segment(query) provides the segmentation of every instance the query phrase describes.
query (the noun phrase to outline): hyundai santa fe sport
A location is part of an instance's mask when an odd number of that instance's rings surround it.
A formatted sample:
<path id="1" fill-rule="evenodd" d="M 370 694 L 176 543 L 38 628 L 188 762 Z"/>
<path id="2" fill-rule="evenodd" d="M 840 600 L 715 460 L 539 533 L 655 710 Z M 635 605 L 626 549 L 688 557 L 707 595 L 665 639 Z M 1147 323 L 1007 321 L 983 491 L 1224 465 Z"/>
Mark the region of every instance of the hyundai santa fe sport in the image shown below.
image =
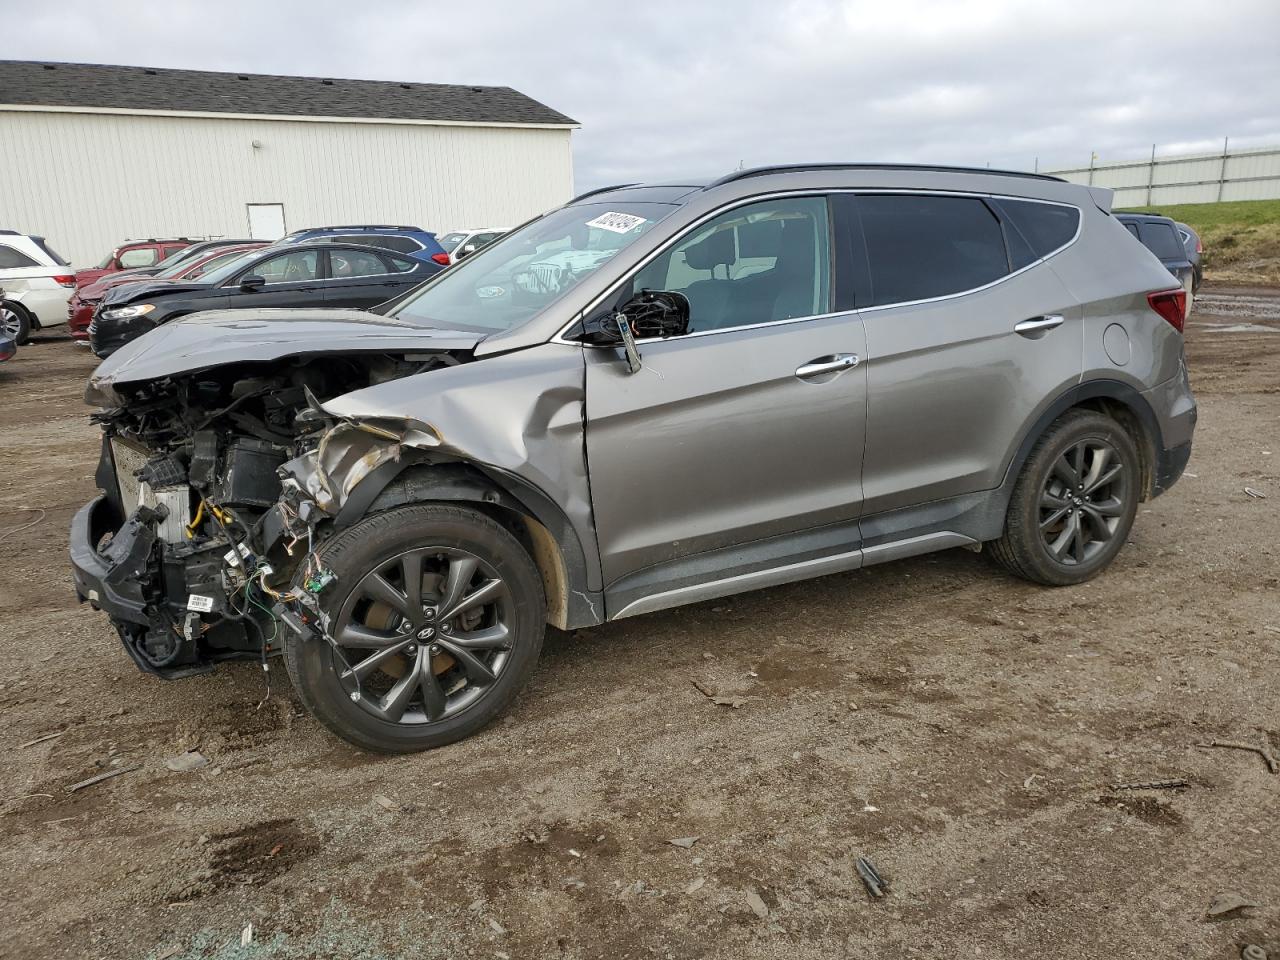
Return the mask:
<path id="1" fill-rule="evenodd" d="M 162 326 L 121 348 L 95 371 L 85 393 L 103 430 L 98 497 L 75 515 L 70 544 L 78 596 L 109 614 L 126 651 L 141 670 L 170 679 L 209 671 L 221 660 L 281 655 L 302 702 L 328 728 L 362 748 L 393 753 L 436 747 L 469 735 L 503 711 L 535 669 L 546 624 L 571 629 L 950 547 L 982 548 L 1011 573 L 1041 585 L 1078 584 L 1100 573 L 1124 546 L 1139 503 L 1173 485 L 1188 461 L 1196 412 L 1183 356 L 1183 290 L 1110 213 L 1111 192 L 1038 176 L 940 168 L 835 165 L 744 170 L 707 185 L 624 185 L 582 196 L 499 240 L 377 312 L 259 309 L 204 312 Z"/>

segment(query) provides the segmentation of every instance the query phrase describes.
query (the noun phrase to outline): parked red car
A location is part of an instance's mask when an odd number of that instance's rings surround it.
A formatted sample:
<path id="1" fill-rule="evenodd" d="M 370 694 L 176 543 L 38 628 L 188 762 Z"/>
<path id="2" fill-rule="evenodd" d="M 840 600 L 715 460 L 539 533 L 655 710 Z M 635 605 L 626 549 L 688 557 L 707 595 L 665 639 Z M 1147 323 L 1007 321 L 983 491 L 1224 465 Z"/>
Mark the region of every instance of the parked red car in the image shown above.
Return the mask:
<path id="1" fill-rule="evenodd" d="M 75 273 L 77 287 L 86 285 L 106 275 L 123 270 L 151 266 L 175 252 L 190 245 L 193 241 L 187 238 L 129 240 L 113 250 L 95 268 L 79 270 Z"/>
<path id="2" fill-rule="evenodd" d="M 205 273 L 251 250 L 267 245 L 265 241 L 211 249 L 206 254 L 181 263 L 153 275 L 118 272 L 106 275 L 82 287 L 78 287 L 68 300 L 68 328 L 73 340 L 88 341 L 90 324 L 97 307 L 110 289 L 132 283 L 171 280 L 196 280 Z"/>

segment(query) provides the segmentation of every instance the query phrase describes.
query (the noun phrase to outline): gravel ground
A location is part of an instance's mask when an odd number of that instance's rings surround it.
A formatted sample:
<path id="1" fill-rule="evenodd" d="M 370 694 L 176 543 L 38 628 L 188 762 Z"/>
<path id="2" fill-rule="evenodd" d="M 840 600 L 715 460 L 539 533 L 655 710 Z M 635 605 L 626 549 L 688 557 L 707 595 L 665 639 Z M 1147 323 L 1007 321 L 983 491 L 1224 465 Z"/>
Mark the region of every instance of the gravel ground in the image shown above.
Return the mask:
<path id="1" fill-rule="evenodd" d="M 566 958 L 1239 957 L 1242 944 L 1259 943 L 1280 958 L 1280 780 L 1256 753 L 1196 747 L 1216 738 L 1280 746 L 1280 290 L 1207 287 L 1188 328 L 1188 353 L 1202 415 L 1189 473 L 1169 494 L 1142 506 L 1130 544 L 1103 578 L 1078 588 L 1042 589 L 1009 579 L 975 554 L 959 550 L 550 637 L 537 675 L 506 720 L 466 742 L 425 755 L 388 759 L 356 753 L 302 714 L 278 665 L 269 676 L 249 663 L 174 684 L 141 675 L 124 656 L 104 616 L 75 604 L 67 570 L 66 533 L 71 513 L 92 495 L 97 442 L 79 395 L 93 358 L 67 340 L 41 338 L 0 368 L 0 536 L 0 681 L 5 721 L 0 733 L 0 956 L 19 958 Z M 870 900 L 854 869 L 866 855 L 889 883 L 885 900 Z M 199 771 L 170 772 L 164 761 L 195 748 L 211 761 Z M 1210 919 L 1210 902 L 1227 892 L 1258 905 Z M 1111 783 L 1185 778 L 1186 788 L 1113 791 Z M 693 683 L 746 700 L 739 709 L 713 704 Z M 101 772 L 137 768 L 73 793 L 67 787 Z"/>

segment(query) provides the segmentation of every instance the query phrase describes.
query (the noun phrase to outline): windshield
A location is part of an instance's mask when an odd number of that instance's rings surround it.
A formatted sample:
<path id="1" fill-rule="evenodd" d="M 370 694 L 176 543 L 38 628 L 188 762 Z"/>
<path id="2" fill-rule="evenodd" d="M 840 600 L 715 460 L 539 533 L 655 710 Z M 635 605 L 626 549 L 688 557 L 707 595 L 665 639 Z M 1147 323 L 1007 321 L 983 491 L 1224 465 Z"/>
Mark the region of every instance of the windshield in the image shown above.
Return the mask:
<path id="1" fill-rule="evenodd" d="M 454 248 L 460 244 L 467 235 L 466 233 L 451 233 L 437 239 L 439 243 L 446 252 L 452 252 Z"/>
<path id="2" fill-rule="evenodd" d="M 444 272 L 390 313 L 398 319 L 423 325 L 474 328 L 484 330 L 506 330 L 522 324 L 554 302 L 677 208 L 671 205 L 650 203 L 614 203 L 580 204 L 558 209 L 497 241 Z"/>
<path id="3" fill-rule="evenodd" d="M 216 285 L 220 285 L 233 276 L 255 259 L 263 252 L 260 248 L 238 256 L 214 270 L 208 272 L 199 277 L 199 282 Z"/>

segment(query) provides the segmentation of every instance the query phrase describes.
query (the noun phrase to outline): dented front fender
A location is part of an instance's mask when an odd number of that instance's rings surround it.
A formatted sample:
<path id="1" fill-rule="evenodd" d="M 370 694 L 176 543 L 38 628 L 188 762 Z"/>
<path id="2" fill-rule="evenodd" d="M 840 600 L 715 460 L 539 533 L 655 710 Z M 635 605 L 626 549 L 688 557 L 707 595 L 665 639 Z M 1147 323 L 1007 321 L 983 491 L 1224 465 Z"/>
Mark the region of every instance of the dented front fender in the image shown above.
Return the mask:
<path id="1" fill-rule="evenodd" d="M 592 518 L 584 448 L 585 370 L 581 347 L 550 342 L 537 347 L 439 369 L 355 391 L 323 403 L 323 411 L 339 421 L 311 452 L 285 465 L 284 470 L 327 514 L 335 515 L 357 487 L 382 464 L 422 452 L 471 463 L 495 475 L 509 477 L 538 494 L 562 513 L 582 548 L 588 590 L 601 590 L 598 554 Z"/>

